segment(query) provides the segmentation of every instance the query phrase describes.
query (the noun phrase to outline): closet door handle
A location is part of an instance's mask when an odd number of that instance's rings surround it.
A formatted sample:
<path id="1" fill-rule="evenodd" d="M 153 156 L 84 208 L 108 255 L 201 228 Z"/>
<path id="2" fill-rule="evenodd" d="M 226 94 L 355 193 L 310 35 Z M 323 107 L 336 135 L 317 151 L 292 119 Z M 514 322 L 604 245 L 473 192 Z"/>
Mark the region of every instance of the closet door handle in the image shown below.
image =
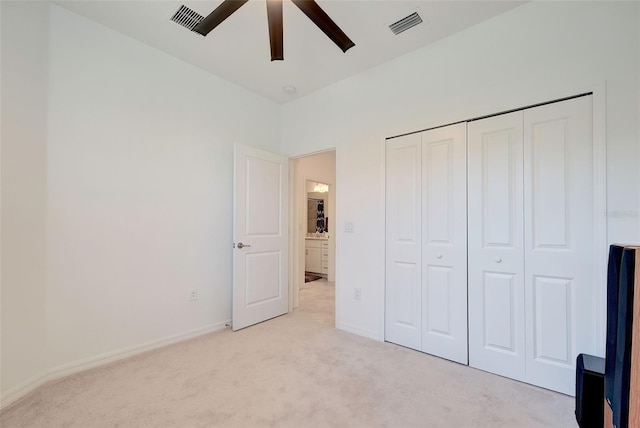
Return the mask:
<path id="1" fill-rule="evenodd" d="M 495 259 L 496 263 L 500 263 L 502 262 L 502 258 L 498 257 Z"/>
<path id="2" fill-rule="evenodd" d="M 437 254 L 436 256 L 438 259 L 442 259 L 443 255 L 440 253 L 441 254 Z"/>
<path id="3" fill-rule="evenodd" d="M 237 244 L 237 248 L 241 249 L 245 247 L 250 247 L 250 245 L 246 245 L 241 242 Z"/>

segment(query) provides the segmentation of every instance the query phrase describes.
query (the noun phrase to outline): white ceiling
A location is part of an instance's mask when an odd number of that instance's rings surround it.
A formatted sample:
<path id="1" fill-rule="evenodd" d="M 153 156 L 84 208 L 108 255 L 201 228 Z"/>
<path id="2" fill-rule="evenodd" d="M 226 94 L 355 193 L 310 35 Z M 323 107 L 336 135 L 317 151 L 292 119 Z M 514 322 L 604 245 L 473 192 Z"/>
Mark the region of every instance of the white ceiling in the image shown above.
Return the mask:
<path id="1" fill-rule="evenodd" d="M 86 1 L 57 0 L 56 4 L 111 28 L 279 103 L 283 103 L 314 91 L 474 25 L 524 3 L 520 1 L 479 1 L 325 0 L 317 2 L 355 43 L 355 47 L 344 53 L 289 1 L 284 0 L 284 61 L 270 61 L 270 55 L 265 0 L 251 0 L 204 38 L 169 20 L 182 3 L 206 17 L 222 1 Z M 388 25 L 417 10 L 425 22 L 396 36 L 388 29 Z M 283 86 L 294 85 L 298 94 L 293 96 L 283 93 Z"/>

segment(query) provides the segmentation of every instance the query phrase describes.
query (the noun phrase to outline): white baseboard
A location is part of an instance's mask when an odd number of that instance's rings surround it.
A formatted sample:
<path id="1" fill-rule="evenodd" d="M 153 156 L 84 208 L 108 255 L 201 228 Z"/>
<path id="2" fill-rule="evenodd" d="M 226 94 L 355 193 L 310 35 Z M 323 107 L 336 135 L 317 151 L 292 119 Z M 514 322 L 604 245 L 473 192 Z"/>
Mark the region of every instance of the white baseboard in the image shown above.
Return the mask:
<path id="1" fill-rule="evenodd" d="M 99 355 L 79 360 L 75 362 L 58 366 L 48 370 L 48 380 L 53 380 L 86 370 L 100 366 L 132 356 L 155 349 L 163 347 L 199 336 L 224 329 L 226 324 L 231 321 L 227 320 L 210 325 L 174 335 L 161 339 L 147 342 L 142 344 L 131 346 Z"/>
<path id="2" fill-rule="evenodd" d="M 109 352 L 99 355 L 79 360 L 75 362 L 58 366 L 47 370 L 38 375 L 32 377 L 4 393 L 0 397 L 0 410 L 7 408 L 9 406 L 47 382 L 123 359 L 139 354 L 156 349 L 194 338 L 206 334 L 224 329 L 231 320 L 225 320 L 196 329 L 155 340 Z"/>
<path id="3" fill-rule="evenodd" d="M 379 332 L 371 330 L 365 329 L 346 323 L 342 322 L 338 322 L 336 326 L 337 329 L 345 331 L 350 333 L 368 338 L 374 340 L 383 342 L 385 338 L 381 336 Z"/>
<path id="4" fill-rule="evenodd" d="M 45 371 L 32 377 L 19 384 L 5 392 L 0 398 L 0 410 L 2 410 L 33 391 L 48 381 L 47 372 Z"/>

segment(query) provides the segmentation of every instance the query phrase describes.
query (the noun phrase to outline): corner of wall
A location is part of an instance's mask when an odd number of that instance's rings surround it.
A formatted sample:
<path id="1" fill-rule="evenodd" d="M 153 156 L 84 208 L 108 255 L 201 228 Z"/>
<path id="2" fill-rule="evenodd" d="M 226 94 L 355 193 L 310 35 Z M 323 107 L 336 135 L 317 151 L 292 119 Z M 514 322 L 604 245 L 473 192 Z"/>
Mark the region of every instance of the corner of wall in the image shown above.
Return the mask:
<path id="1" fill-rule="evenodd" d="M 0 226 L 2 230 L 1 303 L 1 338 L 0 397 L 3 405 L 13 397 L 24 395 L 41 382 L 45 368 L 45 315 L 46 163 L 47 92 L 48 84 L 47 75 L 49 3 L 41 1 L 28 2 L 1 2 L 2 36 L 1 63 L 2 85 L 2 125 L 1 129 L 2 149 L 1 167 L 2 179 L 1 189 L 2 209 Z"/>

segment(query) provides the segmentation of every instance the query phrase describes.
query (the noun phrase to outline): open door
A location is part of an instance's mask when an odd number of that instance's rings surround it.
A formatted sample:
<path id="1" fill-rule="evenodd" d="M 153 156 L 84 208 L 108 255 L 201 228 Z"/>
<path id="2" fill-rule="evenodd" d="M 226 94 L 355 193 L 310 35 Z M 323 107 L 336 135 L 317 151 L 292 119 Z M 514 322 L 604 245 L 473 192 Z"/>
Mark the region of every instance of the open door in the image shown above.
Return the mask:
<path id="1" fill-rule="evenodd" d="M 288 313 L 288 158 L 241 145 L 236 144 L 234 155 L 234 206 L 233 293 L 232 328 L 234 331 Z"/>

